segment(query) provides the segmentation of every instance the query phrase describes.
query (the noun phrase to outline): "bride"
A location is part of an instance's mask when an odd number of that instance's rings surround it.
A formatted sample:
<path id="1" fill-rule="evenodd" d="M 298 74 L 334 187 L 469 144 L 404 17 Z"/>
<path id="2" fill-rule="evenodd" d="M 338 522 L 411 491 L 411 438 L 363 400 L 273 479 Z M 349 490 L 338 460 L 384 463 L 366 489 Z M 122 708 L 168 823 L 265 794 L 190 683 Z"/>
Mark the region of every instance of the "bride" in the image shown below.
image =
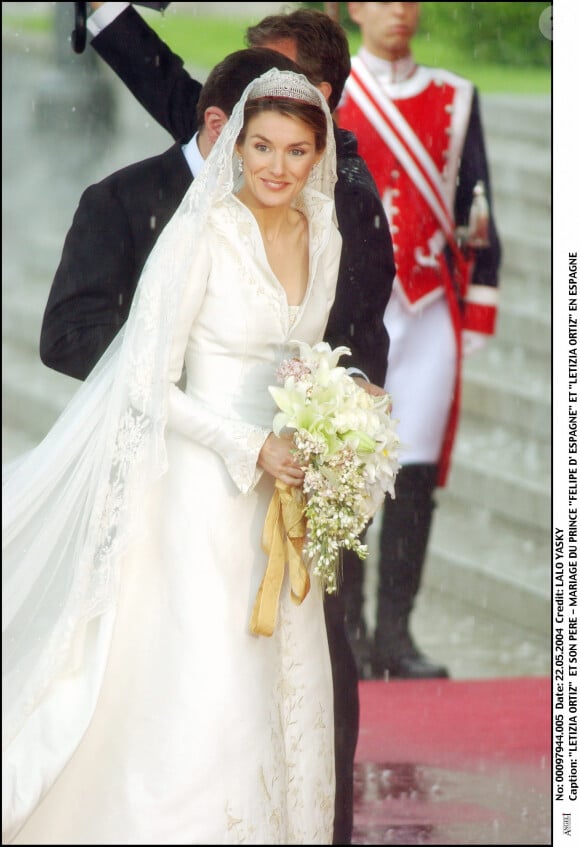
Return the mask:
<path id="1" fill-rule="evenodd" d="M 341 243 L 334 217 L 335 152 L 331 117 L 323 97 L 299 74 L 272 69 L 248 86 L 197 178 L 158 241 L 144 269 L 128 321 L 41 445 L 3 468 L 3 844 L 323 844 L 332 842 L 334 787 L 332 683 L 320 586 L 315 578 L 302 604 L 292 602 L 287 582 L 281 596 L 273 635 L 252 635 L 249 621 L 267 562 L 260 536 L 276 479 L 300 487 L 304 475 L 294 462 L 289 439 L 272 434 L 273 402 L 268 389 L 280 361 L 294 351 L 294 339 L 313 344 L 322 339 L 335 291 Z"/>

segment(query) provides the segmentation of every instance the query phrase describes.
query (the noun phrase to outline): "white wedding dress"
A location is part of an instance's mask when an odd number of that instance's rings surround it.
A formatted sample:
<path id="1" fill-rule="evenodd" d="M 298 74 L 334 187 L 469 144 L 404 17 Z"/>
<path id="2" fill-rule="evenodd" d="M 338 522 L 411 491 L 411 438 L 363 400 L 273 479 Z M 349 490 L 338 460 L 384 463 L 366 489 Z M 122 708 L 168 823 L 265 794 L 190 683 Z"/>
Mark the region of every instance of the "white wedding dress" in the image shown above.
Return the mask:
<path id="1" fill-rule="evenodd" d="M 166 432 L 167 471 L 145 488 L 131 540 L 122 553 L 117 599 L 89 621 L 77 664 L 55 681 L 4 751 L 3 775 L 8 784 L 4 812 L 9 844 L 331 844 L 334 809 L 334 736 L 331 674 L 320 584 L 315 578 L 302 605 L 293 604 L 286 581 L 282 592 L 275 631 L 270 638 L 249 633 L 250 614 L 267 564 L 260 537 L 274 481 L 256 469 L 257 457 L 276 411 L 268 389 L 280 361 L 295 351 L 290 342 L 296 338 L 311 344 L 321 340 L 334 296 L 341 240 L 332 222 L 332 203 L 320 194 L 305 192 L 304 207 L 310 229 L 310 272 L 306 297 L 297 309 L 289 308 L 283 287 L 270 270 L 255 217 L 231 194 L 211 211 L 207 231 L 198 243 L 172 341 L 168 368 L 170 383 Z M 185 390 L 177 386 L 185 362 Z"/>

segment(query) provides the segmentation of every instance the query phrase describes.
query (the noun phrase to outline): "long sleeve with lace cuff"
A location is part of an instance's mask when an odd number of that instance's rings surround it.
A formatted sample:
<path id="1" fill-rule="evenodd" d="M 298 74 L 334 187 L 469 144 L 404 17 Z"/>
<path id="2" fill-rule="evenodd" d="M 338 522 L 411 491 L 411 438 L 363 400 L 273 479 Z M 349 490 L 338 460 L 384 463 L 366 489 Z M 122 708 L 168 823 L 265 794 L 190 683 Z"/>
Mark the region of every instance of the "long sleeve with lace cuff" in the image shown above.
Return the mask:
<path id="1" fill-rule="evenodd" d="M 263 472 L 257 465 L 259 454 L 270 431 L 241 420 L 227 419 L 217 414 L 207 407 L 188 396 L 175 385 L 170 385 L 168 425 L 181 434 L 213 450 L 221 456 L 232 479 L 242 493 L 249 493 L 259 480 Z"/>

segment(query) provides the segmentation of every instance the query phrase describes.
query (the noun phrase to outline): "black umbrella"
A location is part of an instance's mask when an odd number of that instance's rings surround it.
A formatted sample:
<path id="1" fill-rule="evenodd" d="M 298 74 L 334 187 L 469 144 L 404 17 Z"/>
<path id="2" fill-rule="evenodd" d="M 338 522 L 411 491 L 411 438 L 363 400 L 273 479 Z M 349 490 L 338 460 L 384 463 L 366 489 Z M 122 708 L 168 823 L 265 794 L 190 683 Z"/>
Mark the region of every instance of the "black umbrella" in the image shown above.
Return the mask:
<path id="1" fill-rule="evenodd" d="M 71 41 L 74 52 L 81 53 L 84 51 L 86 44 L 86 32 L 87 6 L 87 2 L 74 2 L 74 28 L 71 34 Z M 164 10 L 171 4 L 168 2 L 136 2 L 132 5 L 138 5 L 151 8 L 160 11 Z"/>

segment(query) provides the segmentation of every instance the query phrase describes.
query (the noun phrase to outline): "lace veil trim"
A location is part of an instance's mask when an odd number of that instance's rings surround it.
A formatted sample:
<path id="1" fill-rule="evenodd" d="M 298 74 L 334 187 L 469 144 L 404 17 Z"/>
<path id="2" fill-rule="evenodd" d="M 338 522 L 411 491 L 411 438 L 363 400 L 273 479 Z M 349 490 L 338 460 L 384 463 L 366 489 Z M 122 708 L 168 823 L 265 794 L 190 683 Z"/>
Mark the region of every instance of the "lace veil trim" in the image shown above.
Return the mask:
<path id="1" fill-rule="evenodd" d="M 74 667 L 88 622 L 114 607 L 119 579 L 120 555 L 133 533 L 132 516 L 137 514 L 149 485 L 166 471 L 167 461 L 164 436 L 168 402 L 168 368 L 173 329 L 190 265 L 192 246 L 196 244 L 212 206 L 234 190 L 237 173 L 235 143 L 243 124 L 244 106 L 258 85 L 261 97 L 289 84 L 299 98 L 317 100 L 328 118 L 328 145 L 309 186 L 331 198 L 336 180 L 336 160 L 332 120 L 323 96 L 300 75 L 273 69 L 248 86 L 201 170 L 159 238 L 144 267 L 127 322 L 44 440 L 33 450 L 3 467 L 3 742 L 8 744 L 43 698 L 56 676 Z"/>

